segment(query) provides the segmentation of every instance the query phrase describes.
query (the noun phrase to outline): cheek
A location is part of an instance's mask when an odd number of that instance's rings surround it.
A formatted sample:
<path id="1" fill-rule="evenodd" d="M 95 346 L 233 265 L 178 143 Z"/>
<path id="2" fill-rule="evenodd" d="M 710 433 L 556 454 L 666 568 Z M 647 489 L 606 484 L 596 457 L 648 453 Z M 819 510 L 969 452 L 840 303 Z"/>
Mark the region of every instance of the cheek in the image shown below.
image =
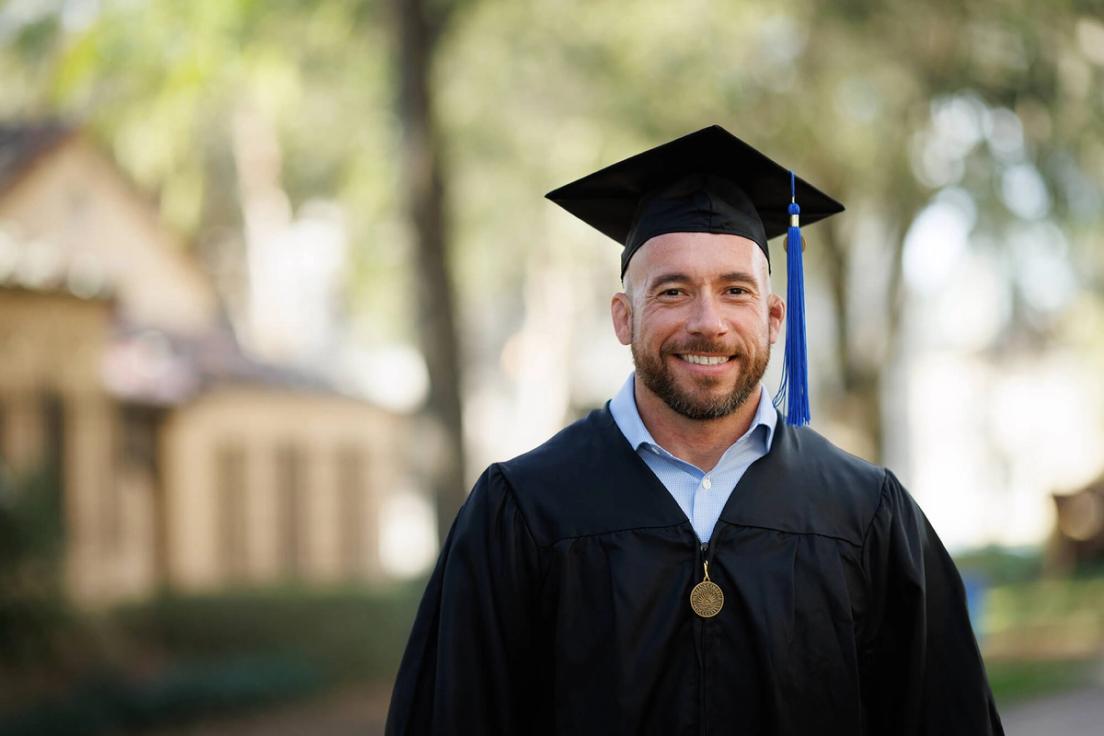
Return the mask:
<path id="1" fill-rule="evenodd" d="M 634 341 L 638 339 L 648 343 L 661 343 L 670 337 L 677 329 L 677 319 L 671 319 L 671 315 L 658 310 L 645 310 L 635 311 L 632 323 Z"/>

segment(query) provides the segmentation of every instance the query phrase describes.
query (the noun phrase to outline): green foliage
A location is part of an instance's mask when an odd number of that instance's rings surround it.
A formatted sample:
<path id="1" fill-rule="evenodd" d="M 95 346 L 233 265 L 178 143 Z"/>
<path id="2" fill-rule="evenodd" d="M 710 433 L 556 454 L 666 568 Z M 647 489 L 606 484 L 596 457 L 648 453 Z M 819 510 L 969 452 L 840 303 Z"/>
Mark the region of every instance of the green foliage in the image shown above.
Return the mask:
<path id="1" fill-rule="evenodd" d="M 6 570 L 30 562 L 55 562 L 61 550 L 62 535 L 60 482 L 56 470 L 44 468 L 14 479 L 6 472 L 0 472 L 0 558 Z"/>
<path id="2" fill-rule="evenodd" d="M 94 734 L 128 732 L 134 729 L 173 725 L 226 712 L 307 695 L 322 686 L 323 680 L 316 668 L 303 660 L 281 656 L 257 656 L 177 666 L 155 677 L 136 678 L 113 669 L 90 673 L 71 688 L 17 712 L 0 715 L 0 736 L 60 734 Z"/>
<path id="3" fill-rule="evenodd" d="M 56 16 L 46 15 L 26 24 L 18 30 L 12 42 L 12 46 L 22 61 L 29 64 L 34 64 L 40 59 L 51 51 L 58 38 L 60 30 L 60 25 Z"/>
<path id="4" fill-rule="evenodd" d="M 1034 580 L 996 587 L 990 592 L 986 628 L 990 631 L 1025 631 L 1031 629 L 1054 629 L 1070 633 L 1081 630 L 1099 638 L 1099 631 L 1104 631 L 1104 576 L 1082 577 Z"/>
<path id="5" fill-rule="evenodd" d="M 244 656 L 279 654 L 305 661 L 329 678 L 386 679 L 396 671 L 421 588 L 416 586 L 398 586 L 384 590 L 336 590 L 332 591 L 264 590 L 205 596 L 165 596 L 146 603 L 123 607 L 112 613 L 109 624 L 124 637 L 173 660 L 230 658 Z"/>
<path id="6" fill-rule="evenodd" d="M 1021 301 L 1014 272 L 1030 268 L 1006 237 L 1033 224 L 1009 208 L 1002 181 L 1012 166 L 1025 165 L 1041 175 L 1050 204 L 1047 214 L 1068 231 L 1071 260 L 1080 253 L 1100 267 L 1099 228 L 1104 182 L 1104 97 L 1090 93 L 1104 77 L 1084 40 L 1100 23 L 1071 4 L 953 2 L 741 3 L 634 2 L 631 15 L 615 0 L 571 0 L 554 4 L 487 0 L 472 7 L 445 44 L 438 67 L 439 88 L 462 205 L 457 214 L 462 256 L 456 263 L 459 283 L 479 283 L 488 277 L 524 289 L 526 258 L 533 251 L 551 253 L 547 260 L 576 264 L 574 279 L 599 278 L 592 300 L 606 300 L 612 253 L 574 246 L 587 236 L 547 216 L 545 205 L 532 196 L 610 161 L 714 121 L 725 125 L 845 201 L 854 214 L 811 229 L 808 278 L 815 283 L 862 274 L 861 284 L 842 283 L 845 300 L 825 323 L 857 322 L 837 338 L 840 367 L 877 372 L 892 350 L 901 261 L 894 259 L 914 218 L 942 189 L 953 188 L 977 208 L 976 241 L 1007 250 L 1009 300 Z M 1022 129 L 1023 145 L 1005 151 L 985 136 L 954 148 L 966 126 L 945 123 L 946 106 L 966 100 L 985 125 L 991 115 Z M 828 386 L 856 390 L 846 376 L 832 377 L 833 361 L 823 360 Z M 1031 328 L 1026 319 L 1009 323 L 1007 335 Z M 1018 315 L 1033 316 L 1030 299 L 1017 305 Z M 504 287 L 497 299 L 519 298 Z M 884 294 L 871 284 L 885 280 Z"/>
<path id="7" fill-rule="evenodd" d="M 427 4 L 445 30 L 435 57 L 433 82 L 446 151 L 451 270 L 457 289 L 463 343 L 474 379 L 469 394 L 495 384 L 504 346 L 543 301 L 572 325 L 600 312 L 616 282 L 615 248 L 552 209 L 538 194 L 601 165 L 712 121 L 722 123 L 847 203 L 851 215 L 814 226 L 809 235 L 809 291 L 832 294 L 831 307 L 813 316 L 834 353 L 816 362 L 826 408 L 865 395 L 871 405 L 881 399 L 877 378 L 896 350 L 895 327 L 905 307 L 903 239 L 918 213 L 948 189 L 970 214 L 970 242 L 995 274 L 999 320 L 982 351 L 1061 341 L 1104 362 L 1104 249 L 1099 247 L 1104 198 L 1104 79 L 1099 2 L 848 0 L 844 3 L 635 1 L 630 14 L 620 0 L 434 0 Z M 144 188 L 158 193 L 165 218 L 214 251 L 235 253 L 243 218 L 232 138 L 235 116 L 248 105 L 278 132 L 281 185 L 293 210 L 315 197 L 340 202 L 351 234 L 346 294 L 358 338 L 371 342 L 411 337 L 415 325 L 410 238 L 401 208 L 395 80 L 396 46 L 383 2 L 335 0 L 306 3 L 245 0 L 106 0 L 88 24 L 71 28 L 48 12 L 3 39 L 0 76 L 21 82 L 0 104 L 5 114 L 56 114 L 85 121 Z M 1044 203 L 1038 212 L 1018 212 L 1007 191 L 1016 188 L 1015 174 L 1038 183 Z M 564 368 L 574 381 L 594 370 L 590 351 L 573 351 L 579 363 Z M 889 413 L 850 407 L 841 421 L 873 423 Z"/>
<path id="8" fill-rule="evenodd" d="M 420 582 L 381 590 L 346 589 L 321 592 L 292 589 L 255 591 L 205 596 L 163 596 L 148 602 L 120 607 L 88 622 L 102 640 L 94 660 L 52 687 L 46 696 L 12 704 L 0 716 L 0 736 L 27 734 L 111 733 L 179 723 L 310 694 L 347 680 L 389 681 L 396 672 L 422 586 Z"/>
<path id="9" fill-rule="evenodd" d="M 60 557 L 62 546 L 62 516 L 60 486 L 56 472 L 46 468 L 16 480 L 0 472 L 0 665 L 16 665 L 53 656 L 57 633 L 69 623 L 69 613 L 61 592 Z"/>
<path id="10" fill-rule="evenodd" d="M 982 649 L 987 655 L 986 668 L 992 690 L 999 706 L 1005 705 L 1093 684 L 1099 674 L 1100 631 L 1104 630 L 1104 576 L 1080 576 L 1062 579 L 1043 579 L 1039 577 L 1039 556 L 989 548 L 957 559 L 964 572 L 981 572 L 994 581 L 1004 582 L 990 589 L 985 604 Z"/>
<path id="11" fill-rule="evenodd" d="M 986 586 L 993 586 L 1037 580 L 1043 571 L 1042 552 L 1036 548 L 1019 548 L 1013 549 L 997 546 L 988 546 L 983 548 L 960 554 L 955 556 L 955 564 L 964 577 L 972 576 L 983 581 Z"/>
<path id="12" fill-rule="evenodd" d="M 394 149 L 399 129 L 390 108 L 392 97 L 387 27 L 378 2 L 338 0 L 257 2 L 253 0 L 198 0 L 194 2 L 107 0 L 83 23 L 56 32 L 52 43 L 20 44 L 5 42 L 0 12 L 0 71 L 21 80 L 25 93 L 0 100 L 0 118 L 51 115 L 81 122 L 145 191 L 155 193 L 164 221 L 194 241 L 217 250 L 232 248 L 224 234 L 242 230 L 242 206 L 233 143 L 236 119 L 244 110 L 260 116 L 279 133 L 281 183 L 293 209 L 314 198 L 341 202 L 353 247 L 348 291 L 360 311 L 380 316 L 371 326 L 376 334 L 391 339 L 412 329 L 401 307 L 405 265 L 395 234 L 402 235 L 396 196 Z M 15 28 L 16 35 L 45 35 L 37 26 L 63 27 L 60 4 Z"/>
<path id="13" fill-rule="evenodd" d="M 712 121 L 722 123 L 804 173 L 849 205 L 869 210 L 881 250 L 894 250 L 918 211 L 943 187 L 961 187 L 978 207 L 978 233 L 1001 243 L 1007 229 L 1025 224 L 1002 198 L 1002 177 L 1011 165 L 1028 164 L 1043 177 L 1054 218 L 1071 228 L 1071 242 L 1094 263 L 1104 181 L 1104 99 L 1098 93 L 1103 67 L 1091 47 L 1102 30 L 1092 2 L 893 2 L 816 3 L 800 0 L 766 3 L 637 1 L 629 14 L 618 1 L 435 0 L 426 4 L 443 35 L 433 75 L 448 156 L 456 280 L 461 284 L 498 283 L 494 292 L 460 289 L 461 311 L 516 315 L 530 254 L 546 253 L 597 274 L 604 301 L 614 258 L 571 247 L 582 231 L 551 221 L 538 193 L 617 157 Z M 244 103 L 257 107 L 279 129 L 283 184 L 294 207 L 317 196 L 344 204 L 354 243 L 348 290 L 359 313 L 374 315 L 370 331 L 390 338 L 414 328 L 405 306 L 406 238 L 399 201 L 394 41 L 385 3 L 332 0 L 310 3 L 228 0 L 104 2 L 89 23 L 72 29 L 57 21 L 61 10 L 40 13 L 9 38 L 13 69 L 40 67 L 37 102 L 2 102 L 87 120 L 142 185 L 159 193 L 166 217 L 202 242 L 210 233 L 241 227 L 230 139 L 235 111 Z M 937 176 L 925 160 L 946 154 L 945 131 L 933 122 L 940 108 L 956 100 L 1012 117 L 1023 128 L 1023 150 L 1000 152 L 983 138 L 953 153 Z M 844 348 L 879 364 L 877 337 Z M 813 276 L 827 272 L 824 253 L 811 248 Z M 516 327 L 493 325 L 495 348 Z M 840 231 L 834 238 L 850 245 L 855 233 Z M 868 322 L 885 310 L 861 309 Z"/>
<path id="14" fill-rule="evenodd" d="M 1055 660 L 1051 661 L 1008 661 L 990 662 L 985 666 L 994 697 L 999 707 L 1053 693 L 1057 693 L 1090 684 L 1094 679 L 1096 666 L 1100 666 L 1095 661 L 1075 660 Z"/>

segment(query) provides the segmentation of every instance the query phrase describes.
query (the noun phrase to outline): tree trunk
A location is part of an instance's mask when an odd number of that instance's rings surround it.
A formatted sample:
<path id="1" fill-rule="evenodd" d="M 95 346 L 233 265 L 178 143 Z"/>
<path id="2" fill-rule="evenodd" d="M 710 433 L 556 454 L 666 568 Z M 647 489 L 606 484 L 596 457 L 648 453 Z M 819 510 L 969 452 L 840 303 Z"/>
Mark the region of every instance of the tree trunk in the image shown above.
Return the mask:
<path id="1" fill-rule="evenodd" d="M 439 537 L 443 539 L 455 514 L 466 497 L 460 389 L 460 360 L 455 318 L 454 297 L 448 269 L 448 233 L 442 153 L 433 102 L 431 70 L 439 33 L 424 0 L 391 0 L 399 48 L 398 101 L 403 137 L 401 169 L 407 210 L 415 238 L 415 274 L 419 341 L 427 364 L 430 389 L 423 412 L 432 434 L 441 441 L 428 441 L 425 448 L 436 457 L 426 457 L 428 481 L 435 496 Z"/>
<path id="2" fill-rule="evenodd" d="M 881 322 L 882 332 L 876 344 L 856 345 L 850 321 L 855 312 L 850 307 L 853 251 L 842 240 L 840 227 L 831 225 L 821 230 L 818 236 L 825 255 L 828 283 L 835 315 L 834 351 L 840 382 L 840 394 L 831 412 L 842 419 L 856 434 L 862 446 L 853 449 L 874 462 L 884 462 L 885 427 L 881 394 L 884 376 L 883 372 L 897 348 L 904 299 L 903 278 L 903 252 L 905 231 L 916 209 L 910 202 L 893 206 L 886 234 L 887 240 L 893 250 L 888 267 L 889 271 L 881 306 L 886 312 Z M 903 192 L 897 199 L 906 199 Z"/>
<path id="3" fill-rule="evenodd" d="M 829 226 L 821 230 L 819 246 L 823 249 L 827 268 L 827 279 L 835 316 L 834 351 L 840 383 L 840 392 L 830 412 L 841 419 L 855 434 L 855 445 L 848 449 L 874 462 L 881 462 L 883 451 L 880 392 L 880 373 L 877 362 L 871 362 L 868 356 L 857 356 L 851 332 L 849 301 L 850 297 L 851 249 L 842 243 L 838 227 Z"/>

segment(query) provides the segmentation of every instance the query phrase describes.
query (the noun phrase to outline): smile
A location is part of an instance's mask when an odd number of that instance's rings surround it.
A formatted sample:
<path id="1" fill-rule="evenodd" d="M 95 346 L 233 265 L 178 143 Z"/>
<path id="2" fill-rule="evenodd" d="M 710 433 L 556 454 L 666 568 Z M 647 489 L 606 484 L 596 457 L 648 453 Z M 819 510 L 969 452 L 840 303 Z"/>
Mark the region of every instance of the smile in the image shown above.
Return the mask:
<path id="1" fill-rule="evenodd" d="M 713 356 L 694 354 L 678 354 L 678 357 L 683 361 L 698 365 L 719 365 L 727 362 L 731 360 L 731 356 Z"/>

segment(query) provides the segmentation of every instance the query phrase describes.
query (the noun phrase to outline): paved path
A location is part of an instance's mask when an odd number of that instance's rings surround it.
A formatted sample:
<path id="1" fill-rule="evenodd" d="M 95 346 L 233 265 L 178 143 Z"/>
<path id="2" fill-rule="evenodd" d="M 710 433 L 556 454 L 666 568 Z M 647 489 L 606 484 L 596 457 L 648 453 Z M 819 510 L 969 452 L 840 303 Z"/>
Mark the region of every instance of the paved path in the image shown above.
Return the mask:
<path id="1" fill-rule="evenodd" d="M 389 692 L 380 687 L 355 687 L 316 699 L 269 708 L 261 712 L 197 723 L 148 733 L 143 736 L 382 736 Z M 1104 685 L 1079 690 L 1043 698 L 1002 709 L 1002 718 L 1007 736 L 1104 736 Z"/>
<path id="2" fill-rule="evenodd" d="M 360 686 L 351 688 L 314 699 L 270 707 L 254 713 L 219 718 L 215 720 L 197 722 L 167 729 L 143 732 L 142 736 L 382 736 L 391 689 L 377 686 Z"/>
<path id="3" fill-rule="evenodd" d="M 1002 711 L 1002 719 L 1007 736 L 1101 736 L 1104 732 L 1104 687 L 1097 686 L 1052 696 L 1010 707 Z"/>

